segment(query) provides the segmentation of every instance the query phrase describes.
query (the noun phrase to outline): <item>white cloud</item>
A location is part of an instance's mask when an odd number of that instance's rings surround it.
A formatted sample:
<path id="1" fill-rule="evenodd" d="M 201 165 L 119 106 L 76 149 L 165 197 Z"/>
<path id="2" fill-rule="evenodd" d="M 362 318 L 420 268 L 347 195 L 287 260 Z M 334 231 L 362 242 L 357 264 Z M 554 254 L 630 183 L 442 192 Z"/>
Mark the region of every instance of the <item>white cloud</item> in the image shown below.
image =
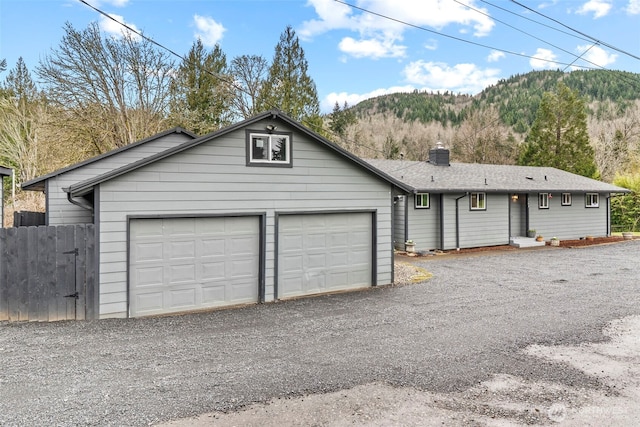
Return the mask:
<path id="1" fill-rule="evenodd" d="M 472 31 L 475 37 L 482 37 L 489 34 L 495 23 L 491 18 L 468 8 L 457 2 L 450 1 L 428 0 L 420 2 L 413 0 L 361 0 L 357 2 L 358 7 L 376 13 L 376 15 L 359 10 L 331 0 L 309 0 L 308 2 L 316 11 L 318 18 L 304 22 L 297 31 L 301 38 L 308 39 L 328 31 L 337 30 L 345 30 L 357 33 L 359 37 L 345 37 L 338 46 L 343 52 L 356 57 L 395 57 L 405 55 L 397 52 L 397 41 L 402 40 L 404 32 L 411 28 L 403 23 L 433 28 L 440 30 L 449 25 L 456 25 L 459 32 L 463 33 Z M 469 5 L 488 14 L 487 10 L 474 4 L 475 0 L 466 0 Z M 426 46 L 434 46 L 431 42 Z M 385 52 L 380 48 L 386 48 Z"/>
<path id="2" fill-rule="evenodd" d="M 129 0 L 87 0 L 87 3 L 97 8 L 104 7 L 104 5 L 108 5 L 116 7 L 125 7 L 129 2 Z"/>
<path id="3" fill-rule="evenodd" d="M 108 14 L 113 19 L 110 19 L 102 15 L 100 16 L 99 21 L 99 28 L 104 32 L 114 37 L 121 37 L 125 34 L 130 33 L 135 40 L 140 37 L 136 34 L 131 32 L 121 24 L 125 24 L 132 29 L 138 32 L 141 32 L 134 24 L 126 22 L 122 16 L 114 14 Z"/>
<path id="4" fill-rule="evenodd" d="M 530 59 L 530 64 L 533 69 L 553 69 L 558 67 L 558 65 L 555 61 L 557 60 L 557 55 L 550 50 L 542 48 L 538 48 L 533 58 Z"/>
<path id="5" fill-rule="evenodd" d="M 350 37 L 345 37 L 339 44 L 339 49 L 343 52 L 357 58 L 368 57 L 376 59 L 387 57 L 404 57 L 407 47 L 399 45 L 393 43 L 393 40 L 380 40 L 376 39 L 356 40 Z"/>
<path id="6" fill-rule="evenodd" d="M 438 44 L 437 40 L 433 39 L 431 39 L 423 46 L 428 50 L 435 50 L 438 48 Z"/>
<path id="7" fill-rule="evenodd" d="M 488 55 L 487 60 L 489 62 L 495 62 L 506 56 L 504 52 L 494 50 Z"/>
<path id="8" fill-rule="evenodd" d="M 617 57 L 617 54 L 610 54 L 599 46 L 589 45 L 581 45 L 576 48 L 576 51 L 580 54 L 582 58 L 588 61 L 587 65 L 593 67 L 594 64 L 601 67 L 605 67 L 610 64 L 614 63 Z M 586 51 L 583 55 L 581 54 Z"/>
<path id="9" fill-rule="evenodd" d="M 609 0 L 590 0 L 581 6 L 577 11 L 578 14 L 587 15 L 585 14 L 594 13 L 594 19 L 600 18 L 606 16 L 609 12 L 611 10 L 612 6 Z"/>
<path id="10" fill-rule="evenodd" d="M 631 14 L 632 15 L 640 14 L 640 0 L 629 0 L 628 6 L 626 8 L 627 13 Z"/>
<path id="11" fill-rule="evenodd" d="M 222 38 L 223 34 L 226 30 L 223 25 L 216 22 L 213 18 L 202 16 L 195 14 L 193 20 L 196 28 L 195 37 L 200 39 L 205 47 L 214 47 Z"/>
<path id="12" fill-rule="evenodd" d="M 420 90 L 437 91 L 450 91 L 471 94 L 476 94 L 486 87 L 497 82 L 500 70 L 490 68 L 482 69 L 474 64 L 466 63 L 458 64 L 451 66 L 445 63 L 437 62 L 427 62 L 421 60 L 409 63 L 403 71 L 403 72 L 408 83 L 420 86 Z"/>

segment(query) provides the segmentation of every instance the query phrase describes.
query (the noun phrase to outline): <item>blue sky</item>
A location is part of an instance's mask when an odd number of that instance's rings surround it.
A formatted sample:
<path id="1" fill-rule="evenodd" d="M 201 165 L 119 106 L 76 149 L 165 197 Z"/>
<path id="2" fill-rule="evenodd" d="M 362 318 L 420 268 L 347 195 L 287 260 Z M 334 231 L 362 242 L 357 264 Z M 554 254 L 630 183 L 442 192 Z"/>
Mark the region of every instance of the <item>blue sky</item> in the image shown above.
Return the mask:
<path id="1" fill-rule="evenodd" d="M 520 73 L 544 69 L 574 69 L 580 66 L 640 72 L 640 0 L 520 0 L 516 3 L 508 0 L 345 0 L 354 7 L 332 0 L 86 0 L 95 6 L 180 54 L 186 54 L 198 36 L 207 47 L 219 43 L 228 60 L 243 54 L 259 54 L 271 61 L 279 37 L 287 25 L 291 25 L 299 37 L 309 63 L 309 73 L 316 83 L 323 112 L 329 112 L 335 102 L 353 104 L 370 97 L 393 92 L 419 90 L 447 91 L 474 94 L 504 78 Z M 0 59 L 5 58 L 10 69 L 21 55 L 33 75 L 40 59 L 50 54 L 61 42 L 65 22 L 69 22 L 77 29 L 84 29 L 91 21 L 97 21 L 105 33 L 117 37 L 122 29 L 78 0 L 1 0 L 0 5 Z"/>

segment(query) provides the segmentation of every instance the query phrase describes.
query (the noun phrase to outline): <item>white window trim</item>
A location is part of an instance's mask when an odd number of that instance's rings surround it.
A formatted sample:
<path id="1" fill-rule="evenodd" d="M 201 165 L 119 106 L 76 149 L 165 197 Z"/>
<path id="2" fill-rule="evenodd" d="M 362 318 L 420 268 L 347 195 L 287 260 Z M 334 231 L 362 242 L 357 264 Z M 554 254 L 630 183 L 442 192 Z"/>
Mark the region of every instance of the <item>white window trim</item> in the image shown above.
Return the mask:
<path id="1" fill-rule="evenodd" d="M 538 193 L 538 205 L 539 209 L 549 209 L 549 193 Z"/>
<path id="2" fill-rule="evenodd" d="M 586 193 L 585 203 L 585 207 L 588 208 L 598 208 L 599 206 L 599 193 Z M 595 202 L 594 204 L 594 200 L 595 198 Z"/>
<path id="3" fill-rule="evenodd" d="M 475 211 L 483 211 L 487 209 L 487 200 L 486 193 L 484 192 L 471 192 L 469 195 L 470 210 Z M 481 198 L 483 202 L 483 206 L 481 207 L 475 206 L 474 208 L 473 201 L 473 194 L 477 195 L 476 200 L 479 201 L 479 196 L 483 196 Z"/>
<path id="4" fill-rule="evenodd" d="M 564 206 L 571 206 L 572 204 L 572 194 L 570 193 L 562 193 L 561 198 L 561 205 Z"/>
<path id="5" fill-rule="evenodd" d="M 429 209 L 430 207 L 430 194 L 428 193 L 416 193 L 415 198 L 415 208 L 418 209 Z M 423 201 L 423 196 L 426 196 L 427 202 L 426 206 L 418 203 L 419 200 Z"/>
<path id="6" fill-rule="evenodd" d="M 287 165 L 291 164 L 291 136 L 288 134 L 274 134 L 255 132 L 251 132 L 249 135 L 249 139 L 248 146 L 249 152 L 248 156 L 250 164 L 270 164 Z M 265 141 L 266 149 L 269 154 L 269 158 L 265 159 L 253 159 L 253 149 L 254 151 L 253 142 L 254 138 L 263 138 Z M 275 139 L 284 138 L 286 139 L 285 147 L 286 159 L 284 160 L 273 160 L 270 155 L 272 152 Z"/>

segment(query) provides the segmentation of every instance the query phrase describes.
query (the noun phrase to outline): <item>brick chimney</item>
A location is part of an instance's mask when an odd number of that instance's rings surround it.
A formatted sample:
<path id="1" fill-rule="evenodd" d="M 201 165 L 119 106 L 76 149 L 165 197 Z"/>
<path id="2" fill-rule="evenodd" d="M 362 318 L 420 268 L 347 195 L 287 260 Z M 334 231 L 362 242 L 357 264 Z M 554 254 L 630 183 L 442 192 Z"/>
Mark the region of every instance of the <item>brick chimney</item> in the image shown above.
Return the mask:
<path id="1" fill-rule="evenodd" d="M 429 163 L 439 166 L 450 166 L 449 159 L 450 153 L 448 149 L 444 148 L 444 144 L 441 142 L 436 142 L 436 148 L 429 150 Z"/>

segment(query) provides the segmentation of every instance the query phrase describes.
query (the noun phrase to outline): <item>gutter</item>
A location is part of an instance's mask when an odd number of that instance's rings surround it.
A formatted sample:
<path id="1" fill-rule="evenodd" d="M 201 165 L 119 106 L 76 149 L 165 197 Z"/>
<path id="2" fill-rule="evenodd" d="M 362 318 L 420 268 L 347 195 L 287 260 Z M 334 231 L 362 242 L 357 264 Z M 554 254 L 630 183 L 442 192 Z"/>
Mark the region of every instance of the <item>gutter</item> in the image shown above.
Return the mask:
<path id="1" fill-rule="evenodd" d="M 90 203 L 83 198 L 79 198 L 73 199 L 71 191 L 68 190 L 70 189 L 64 189 L 67 193 L 67 200 L 71 203 L 84 209 L 91 211 L 93 215 L 94 208 L 93 204 Z"/>
<path id="2" fill-rule="evenodd" d="M 467 193 L 466 193 L 461 196 L 455 199 L 456 211 L 456 251 L 460 251 L 460 246 L 459 215 L 459 200 L 467 196 L 469 194 Z"/>

